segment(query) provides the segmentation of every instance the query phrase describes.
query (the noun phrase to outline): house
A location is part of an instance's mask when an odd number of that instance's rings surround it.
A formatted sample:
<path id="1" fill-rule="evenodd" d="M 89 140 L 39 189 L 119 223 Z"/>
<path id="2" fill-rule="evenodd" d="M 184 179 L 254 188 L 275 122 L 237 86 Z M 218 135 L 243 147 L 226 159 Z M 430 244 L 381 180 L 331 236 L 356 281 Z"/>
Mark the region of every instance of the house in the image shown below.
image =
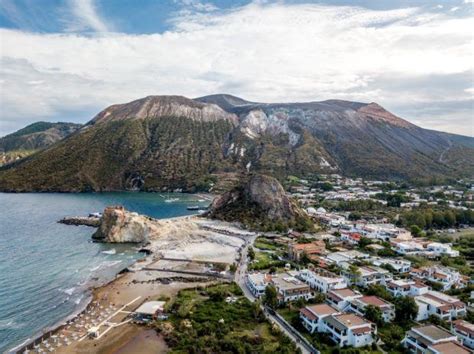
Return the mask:
<path id="1" fill-rule="evenodd" d="M 371 259 L 371 263 L 376 266 L 380 266 L 387 265 L 391 266 L 397 273 L 408 273 L 411 269 L 411 262 L 407 260 L 403 259 L 390 258 L 372 257 Z"/>
<path id="2" fill-rule="evenodd" d="M 386 322 L 391 322 L 395 317 L 395 309 L 394 305 L 376 296 L 363 296 L 349 301 L 350 305 L 347 309 L 347 311 L 355 313 L 363 317 L 365 313 L 365 308 L 370 305 L 374 306 L 380 309 L 382 313 L 383 320 Z"/>
<path id="3" fill-rule="evenodd" d="M 434 242 L 433 243 L 429 243 L 426 247 L 427 251 L 435 253 L 438 256 L 459 257 L 459 251 L 455 250 L 452 249 L 452 245 L 450 244 L 445 244 Z"/>
<path id="4" fill-rule="evenodd" d="M 324 241 L 320 240 L 317 240 L 310 243 L 302 243 L 304 244 L 293 243 L 288 246 L 288 253 L 291 259 L 296 261 L 300 261 L 303 254 L 306 254 L 309 258 L 313 255 L 321 255 L 326 253 L 326 249 Z"/>
<path id="5" fill-rule="evenodd" d="M 448 321 L 465 316 L 467 312 L 466 304 L 461 301 L 458 298 L 436 291 L 431 290 L 421 295 L 413 297 L 418 305 L 418 314 L 416 320 L 419 321 L 428 319 L 429 315 L 434 315 L 444 320 Z"/>
<path id="6" fill-rule="evenodd" d="M 430 287 L 423 283 L 418 281 L 409 280 L 405 280 L 399 279 L 401 280 L 392 280 L 386 284 L 386 288 L 390 293 L 393 297 L 404 296 L 416 296 L 421 295 L 427 293 L 430 289 Z"/>
<path id="7" fill-rule="evenodd" d="M 297 300 L 301 298 L 308 300 L 314 296 L 309 286 L 289 273 L 272 274 L 258 273 L 247 274 L 246 281 L 247 289 L 256 297 L 260 297 L 265 294 L 265 290 L 268 285 L 271 284 L 275 287 L 278 293 L 278 298 L 279 302 L 285 302 Z"/>
<path id="8" fill-rule="evenodd" d="M 341 236 L 341 240 L 342 240 L 347 243 L 353 245 L 357 245 L 360 241 L 362 236 L 358 233 L 352 232 L 350 233 L 342 233 Z"/>
<path id="9" fill-rule="evenodd" d="M 350 301 L 363 296 L 362 294 L 349 288 L 342 289 L 335 289 L 328 291 L 326 299 L 327 303 L 342 311 L 343 311 L 350 305 Z"/>
<path id="10" fill-rule="evenodd" d="M 278 299 L 280 303 L 284 303 L 289 301 L 293 301 L 297 300 L 301 298 L 307 300 L 314 297 L 309 286 L 300 280 L 293 276 L 285 274 L 279 274 L 271 276 L 271 282 L 275 287 L 278 293 Z"/>
<path id="11" fill-rule="evenodd" d="M 270 281 L 272 277 L 268 274 L 260 273 L 254 273 L 252 274 L 247 274 L 246 279 L 246 283 L 247 287 L 253 295 L 254 296 L 258 298 L 258 297 L 262 296 L 265 292 L 266 287 Z"/>
<path id="12" fill-rule="evenodd" d="M 422 326 L 414 327 L 407 332 L 405 337 L 402 342 L 402 343 L 410 352 L 418 354 L 467 354 L 471 352 L 468 349 L 464 347 L 457 341 L 457 337 L 441 327 L 432 325 L 424 325 Z"/>
<path id="13" fill-rule="evenodd" d="M 425 250 L 422 244 L 418 242 L 414 241 L 408 241 L 394 242 L 394 240 L 392 240 L 391 244 L 392 250 L 393 250 L 399 254 L 404 255 L 411 255 L 422 254 Z"/>
<path id="14" fill-rule="evenodd" d="M 471 323 L 464 320 L 454 320 L 451 325 L 451 331 L 457 336 L 459 341 L 465 346 L 469 348 L 474 349 L 474 324 Z"/>
<path id="15" fill-rule="evenodd" d="M 327 272 L 323 274 L 319 274 L 314 271 L 307 269 L 300 270 L 297 277 L 303 281 L 311 287 L 311 288 L 326 294 L 329 290 L 346 288 L 347 284 L 344 278 L 335 275 L 331 273 Z"/>
<path id="16" fill-rule="evenodd" d="M 334 264 L 339 266 L 345 263 L 350 263 L 356 260 L 361 260 L 366 259 L 370 257 L 368 254 L 364 253 L 354 250 L 350 251 L 342 251 L 329 253 L 324 259 L 328 264 Z"/>
<path id="17" fill-rule="evenodd" d="M 136 321 L 143 322 L 148 322 L 154 320 L 158 318 L 158 316 L 163 315 L 164 311 L 164 306 L 166 302 L 164 301 L 149 301 L 144 303 L 134 311 L 134 317 Z"/>
<path id="18" fill-rule="evenodd" d="M 316 305 L 308 306 L 304 308 L 300 309 L 300 318 L 304 327 L 311 333 L 324 331 L 323 326 L 323 319 L 327 316 L 341 313 L 336 309 L 326 304 L 318 304 Z"/>
<path id="19" fill-rule="evenodd" d="M 411 269 L 411 262 L 407 260 L 401 259 L 389 258 L 373 257 L 369 260 L 372 265 L 380 267 L 386 265 L 390 266 L 392 268 L 398 273 L 408 273 Z"/>
<path id="20" fill-rule="evenodd" d="M 449 290 L 452 288 L 461 288 L 465 287 L 467 280 L 456 270 L 448 267 L 444 267 L 437 265 L 432 266 L 420 268 L 411 268 L 410 274 L 413 278 L 417 279 L 421 279 L 428 280 L 432 282 L 438 283 L 442 286 L 442 290 L 445 291 Z"/>
<path id="21" fill-rule="evenodd" d="M 328 334 L 331 339 L 340 347 L 344 347 L 348 346 L 359 347 L 370 345 L 375 341 L 375 336 L 377 332 L 376 326 L 362 317 L 355 314 L 334 314 L 326 317 L 322 319 L 323 323 L 323 331 Z"/>
<path id="22" fill-rule="evenodd" d="M 392 275 L 388 270 L 377 267 L 371 266 L 362 266 L 358 268 L 359 274 L 355 274 L 351 273 L 348 269 L 343 270 L 342 274 L 348 284 L 352 285 L 356 285 L 364 287 L 368 287 L 372 285 L 376 285 L 379 284 L 384 285 L 393 279 Z"/>

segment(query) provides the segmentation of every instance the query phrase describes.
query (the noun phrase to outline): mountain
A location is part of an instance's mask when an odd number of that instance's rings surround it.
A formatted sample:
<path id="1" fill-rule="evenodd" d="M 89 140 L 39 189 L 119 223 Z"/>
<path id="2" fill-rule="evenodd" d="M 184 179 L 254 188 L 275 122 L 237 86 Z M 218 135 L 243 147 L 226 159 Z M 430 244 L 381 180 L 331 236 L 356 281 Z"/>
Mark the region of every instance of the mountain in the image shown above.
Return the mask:
<path id="1" fill-rule="evenodd" d="M 59 123 L 52 123 L 40 121 L 29 125 L 9 135 L 0 138 L 0 152 L 7 163 L 9 158 L 10 157 L 15 159 L 27 156 L 40 149 L 43 149 L 53 144 L 76 131 L 82 126 L 80 124 L 57 122 Z"/>
<path id="2" fill-rule="evenodd" d="M 179 188 L 190 191 L 206 189 L 213 185 L 229 181 L 238 181 L 242 173 L 258 171 L 281 179 L 290 174 L 303 176 L 316 173 L 340 173 L 346 175 L 385 179 L 404 179 L 474 175 L 474 139 L 420 128 L 390 113 L 375 103 L 363 103 L 334 100 L 319 102 L 270 104 L 251 102 L 231 95 L 213 95 L 193 99 L 177 96 L 150 96 L 129 103 L 110 106 L 101 112 L 78 131 L 50 147 L 16 163 L 3 167 L 0 171 L 0 191 L 98 191 L 131 189 L 148 190 L 167 190 Z"/>

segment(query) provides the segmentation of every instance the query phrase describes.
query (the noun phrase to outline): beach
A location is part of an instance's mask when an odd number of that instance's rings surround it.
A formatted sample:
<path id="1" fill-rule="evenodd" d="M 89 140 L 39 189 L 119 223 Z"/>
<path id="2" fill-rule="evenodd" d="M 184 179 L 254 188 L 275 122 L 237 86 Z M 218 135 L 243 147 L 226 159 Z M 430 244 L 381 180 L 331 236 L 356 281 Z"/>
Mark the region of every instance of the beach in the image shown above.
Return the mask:
<path id="1" fill-rule="evenodd" d="M 238 260 L 241 247 L 245 242 L 245 238 L 251 234 L 241 230 L 237 226 L 226 223 L 193 216 L 188 216 L 161 220 L 160 238 L 154 240 L 146 247 L 154 253 L 137 261 L 109 283 L 92 290 L 91 300 L 85 310 L 54 331 L 50 338 L 29 348 L 46 352 L 69 353 L 117 353 L 136 352 L 145 353 L 150 352 L 159 353 L 167 351 L 166 343 L 152 328 L 132 323 L 131 313 L 146 301 L 171 299 L 182 289 L 208 285 L 218 282 L 229 282 L 232 277 L 230 273 L 215 269 L 215 265 L 232 264 Z M 95 326 L 99 335 L 95 338 L 89 338 L 88 331 Z"/>

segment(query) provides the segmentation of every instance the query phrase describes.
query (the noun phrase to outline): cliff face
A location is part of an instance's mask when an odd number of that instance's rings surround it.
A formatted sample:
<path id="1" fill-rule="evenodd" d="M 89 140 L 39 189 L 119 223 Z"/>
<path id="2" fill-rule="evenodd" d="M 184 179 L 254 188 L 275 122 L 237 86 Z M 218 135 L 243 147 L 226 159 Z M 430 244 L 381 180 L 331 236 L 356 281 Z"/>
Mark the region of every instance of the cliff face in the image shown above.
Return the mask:
<path id="1" fill-rule="evenodd" d="M 252 228 L 267 230 L 274 230 L 283 231 L 291 227 L 303 231 L 311 228 L 312 224 L 304 212 L 295 202 L 288 198 L 281 184 L 273 177 L 262 175 L 252 175 L 248 181 L 230 191 L 223 194 L 215 199 L 212 203 L 208 217 L 229 221 L 239 221 Z"/>
<path id="2" fill-rule="evenodd" d="M 112 206 L 105 208 L 98 230 L 93 234 L 92 238 L 98 241 L 116 243 L 147 243 L 150 239 L 152 237 L 158 234 L 158 222 L 147 217 L 131 212 L 126 211 L 122 206 Z"/>

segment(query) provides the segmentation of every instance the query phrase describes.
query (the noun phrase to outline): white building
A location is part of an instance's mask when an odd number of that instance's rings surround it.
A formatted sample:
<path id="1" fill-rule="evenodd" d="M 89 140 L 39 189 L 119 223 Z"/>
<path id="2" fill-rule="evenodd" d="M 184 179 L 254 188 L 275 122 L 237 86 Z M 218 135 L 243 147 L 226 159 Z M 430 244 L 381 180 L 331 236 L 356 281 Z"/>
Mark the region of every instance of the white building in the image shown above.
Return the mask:
<path id="1" fill-rule="evenodd" d="M 391 322 L 395 317 L 395 309 L 394 305 L 376 296 L 365 296 L 358 298 L 356 298 L 350 301 L 350 305 L 347 309 L 347 311 L 356 313 L 361 316 L 364 316 L 366 307 L 370 305 L 378 308 L 381 310 L 383 319 L 386 322 Z"/>
<path id="2" fill-rule="evenodd" d="M 334 264 L 339 266 L 343 264 L 344 263 L 350 263 L 356 260 L 361 260 L 369 258 L 370 256 L 369 254 L 360 252 L 355 250 L 351 250 L 353 251 L 342 251 L 329 253 L 326 257 L 322 258 L 329 264 Z"/>
<path id="3" fill-rule="evenodd" d="M 352 346 L 353 347 L 361 347 L 370 345 L 374 342 L 377 331 L 376 326 L 362 317 L 355 314 L 338 314 L 332 315 L 323 318 L 323 331 L 328 334 L 331 339 L 340 347 Z"/>
<path id="4" fill-rule="evenodd" d="M 438 256 L 459 257 L 459 251 L 455 250 L 452 249 L 452 245 L 450 244 L 445 244 L 434 242 L 433 243 L 429 243 L 427 246 L 427 250 L 428 252 L 432 252 Z"/>
<path id="5" fill-rule="evenodd" d="M 402 343 L 410 352 L 418 354 L 468 354 L 472 352 L 463 346 L 457 341 L 457 337 L 446 330 L 440 327 L 432 325 L 423 325 L 425 326 L 414 327 L 406 333 L 406 335 L 402 342 Z"/>
<path id="6" fill-rule="evenodd" d="M 452 322 L 452 328 L 451 326 L 452 331 L 458 338 L 461 343 L 465 346 L 469 348 L 474 349 L 474 324 L 471 323 L 464 320 L 457 320 Z"/>
<path id="7" fill-rule="evenodd" d="M 390 293 L 393 297 L 406 296 L 416 296 L 421 295 L 427 293 L 430 289 L 430 287 L 420 282 L 411 280 L 405 280 L 399 279 L 401 280 L 392 280 L 386 284 L 386 288 Z"/>
<path id="8" fill-rule="evenodd" d="M 278 298 L 279 302 L 284 303 L 290 301 L 294 301 L 300 299 L 308 300 L 314 297 L 309 286 L 300 280 L 292 276 L 285 274 L 279 274 L 277 275 L 271 275 L 271 282 L 275 287 L 278 293 Z"/>
<path id="9" fill-rule="evenodd" d="M 316 305 L 308 306 L 304 308 L 300 309 L 300 318 L 304 327 L 311 333 L 318 332 L 324 332 L 323 319 L 328 316 L 337 314 L 341 313 L 336 309 L 326 304 L 318 304 Z"/>
<path id="10" fill-rule="evenodd" d="M 342 289 L 347 287 L 347 283 L 345 282 L 344 278 L 334 275 L 331 276 L 318 274 L 313 271 L 305 269 L 298 272 L 298 278 L 302 280 L 312 288 L 323 293 L 327 293 L 329 290 L 336 289 Z"/>
<path id="11" fill-rule="evenodd" d="M 246 279 L 246 283 L 247 287 L 254 296 L 258 298 L 259 297 L 263 295 L 264 295 L 266 287 L 272 278 L 268 275 L 264 273 L 254 273 L 252 274 L 247 274 Z"/>
<path id="12" fill-rule="evenodd" d="M 392 243 L 392 249 L 399 254 L 404 255 L 411 255 L 422 254 L 425 250 L 422 244 L 419 243 L 415 241 L 404 241 L 400 242 L 396 242 Z"/>
<path id="13" fill-rule="evenodd" d="M 439 266 L 438 264 L 433 266 L 420 268 L 414 268 L 410 270 L 410 274 L 413 278 L 423 280 L 427 280 L 438 283 L 442 285 L 444 291 L 450 290 L 452 288 L 462 288 L 466 286 L 465 280 L 463 276 L 456 270 L 452 268 Z"/>
<path id="14" fill-rule="evenodd" d="M 347 269 L 343 270 L 342 274 L 348 284 L 353 285 L 357 285 L 363 287 L 368 287 L 372 285 L 386 285 L 389 281 L 393 280 L 392 274 L 387 270 L 379 267 L 369 266 L 362 266 L 358 268 L 359 274 L 353 274 Z"/>
<path id="15" fill-rule="evenodd" d="M 444 320 L 448 321 L 466 316 L 467 311 L 466 304 L 461 301 L 458 298 L 436 291 L 431 290 L 422 295 L 416 296 L 414 298 L 418 306 L 418 314 L 416 320 L 419 321 L 428 319 L 429 315 L 434 315 Z"/>
<path id="16" fill-rule="evenodd" d="M 370 261 L 372 265 L 380 267 L 384 265 L 389 265 L 393 268 L 394 268 L 397 273 L 407 273 L 410 271 L 411 267 L 411 262 L 407 260 L 402 259 L 388 258 L 377 257 L 373 257 L 368 261 Z"/>
<path id="17" fill-rule="evenodd" d="M 358 292 L 353 290 L 349 288 L 343 289 L 335 289 L 328 291 L 327 295 L 326 300 L 329 304 L 341 311 L 347 309 L 351 301 L 357 298 L 361 298 L 363 295 Z"/>

